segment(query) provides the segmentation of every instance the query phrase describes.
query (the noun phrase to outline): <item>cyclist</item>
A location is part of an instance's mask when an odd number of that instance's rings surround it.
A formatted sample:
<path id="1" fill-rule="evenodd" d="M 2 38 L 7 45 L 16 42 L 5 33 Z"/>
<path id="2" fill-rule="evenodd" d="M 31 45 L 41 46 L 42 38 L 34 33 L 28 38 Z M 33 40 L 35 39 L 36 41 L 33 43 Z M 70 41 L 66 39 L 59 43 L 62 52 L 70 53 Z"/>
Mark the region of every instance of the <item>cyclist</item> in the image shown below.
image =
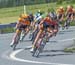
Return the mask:
<path id="1" fill-rule="evenodd" d="M 29 26 L 33 27 L 34 23 L 34 17 L 33 13 L 30 13 L 29 16 L 29 20 L 31 23 L 31 25 Z"/>
<path id="2" fill-rule="evenodd" d="M 75 9 L 73 7 L 73 19 L 75 22 Z"/>
<path id="3" fill-rule="evenodd" d="M 32 33 L 32 39 L 30 40 L 33 40 L 35 36 L 38 29 L 38 26 L 43 17 L 43 14 L 39 11 L 36 15 L 35 13 L 34 20 L 34 26 L 33 24 L 34 28 L 34 29 Z"/>
<path id="4" fill-rule="evenodd" d="M 73 12 L 73 6 L 69 5 L 68 4 L 66 11 L 66 13 L 67 19 L 72 18 L 73 14 L 72 16 Z"/>
<path id="5" fill-rule="evenodd" d="M 52 19 L 51 23 L 51 27 L 55 36 L 56 36 L 56 34 L 58 31 L 58 25 L 57 14 L 54 12 L 50 12 L 50 18 Z"/>
<path id="6" fill-rule="evenodd" d="M 16 25 L 16 32 L 14 36 L 10 45 L 12 46 L 10 47 L 12 47 L 15 41 L 16 36 L 21 33 L 22 30 L 26 30 L 26 34 L 27 34 L 29 29 L 27 28 L 30 26 L 30 22 L 27 14 L 24 14 L 20 15 L 20 16 Z"/>
<path id="7" fill-rule="evenodd" d="M 66 17 L 66 21 L 64 25 L 64 28 L 65 26 L 68 30 L 68 25 L 69 27 L 70 23 L 73 19 L 73 6 L 69 5 L 68 4 L 66 11 L 66 15 L 65 13 Z"/>
<path id="8" fill-rule="evenodd" d="M 23 29 L 20 39 L 20 41 L 23 41 L 24 37 L 27 35 L 30 30 L 33 20 L 33 14 L 27 14 L 29 15 L 25 15 L 27 16 L 27 21 L 28 19 L 29 23 L 26 23 L 26 27 L 27 26 L 25 29 L 24 31 Z M 25 19 L 25 16 L 24 17 Z M 25 20 L 25 22 L 26 22 L 26 21 Z M 28 26 L 28 24 L 29 24 L 29 25 Z"/>
<path id="9" fill-rule="evenodd" d="M 57 17 L 59 25 L 59 27 L 60 27 L 63 21 L 64 17 L 64 10 L 63 6 L 61 6 L 57 9 L 56 14 L 57 12 Z"/>
<path id="10" fill-rule="evenodd" d="M 54 30 L 50 27 L 51 25 L 52 24 L 53 24 L 56 25 L 53 23 L 52 23 L 52 19 L 51 18 L 49 15 L 46 17 L 40 22 L 39 27 L 39 31 L 36 37 L 32 46 L 32 49 L 29 51 L 33 52 L 35 46 L 40 36 L 45 29 L 48 29 L 46 30 L 50 33 L 48 37 L 52 36 L 54 34 L 52 33 L 57 31 L 53 31 Z"/>

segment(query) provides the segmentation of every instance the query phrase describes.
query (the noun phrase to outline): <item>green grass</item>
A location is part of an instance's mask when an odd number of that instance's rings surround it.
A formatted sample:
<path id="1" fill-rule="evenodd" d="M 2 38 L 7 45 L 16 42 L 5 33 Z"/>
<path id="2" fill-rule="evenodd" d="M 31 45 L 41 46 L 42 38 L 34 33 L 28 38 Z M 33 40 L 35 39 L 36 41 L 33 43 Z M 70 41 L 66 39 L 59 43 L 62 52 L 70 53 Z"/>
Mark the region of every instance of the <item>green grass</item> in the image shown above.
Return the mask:
<path id="1" fill-rule="evenodd" d="M 22 7 L 24 6 L 19 6 L 21 7 L 17 7 L 5 8 L 1 8 L 0 11 L 0 18 L 9 17 L 18 16 L 22 11 L 23 13 L 23 8 Z"/>
<path id="2" fill-rule="evenodd" d="M 0 11 L 0 23 L 4 24 L 5 23 L 9 23 L 17 21 L 18 18 L 21 13 L 23 13 L 23 6 L 19 6 L 21 7 L 17 7 L 5 8 L 1 8 Z"/>
<path id="3" fill-rule="evenodd" d="M 75 48 L 65 48 L 64 51 L 66 52 L 70 52 L 75 53 Z"/>
<path id="4" fill-rule="evenodd" d="M 64 52 L 70 52 L 75 53 L 75 38 L 73 41 L 73 45 L 72 45 L 69 47 L 64 49 Z"/>
<path id="5" fill-rule="evenodd" d="M 23 13 L 23 6 L 18 6 L 20 7 L 15 7 L 5 8 L 1 8 L 0 11 L 0 23 L 4 24 L 9 23 L 11 23 L 17 21 L 20 14 Z M 56 3 L 48 3 L 46 4 L 42 4 L 32 5 L 26 6 L 26 10 L 28 14 L 30 12 L 34 13 L 38 10 L 40 9 L 41 11 L 46 12 L 47 12 L 48 9 L 50 9 L 54 8 L 55 10 L 60 6 L 64 6 L 65 8 L 68 4 L 65 3 L 64 5 L 64 3 L 62 4 L 57 5 Z M 75 6 L 75 4 L 73 4 L 71 5 Z"/>
<path id="6" fill-rule="evenodd" d="M 6 33 L 11 33 L 15 31 L 14 28 L 11 27 L 9 28 L 0 29 L 0 32 L 1 34 Z"/>
<path id="7" fill-rule="evenodd" d="M 0 8 L 0 23 L 3 24 L 12 23 L 17 21 L 19 16 L 19 15 L 23 13 L 23 8 L 25 7 L 21 6 L 17 6 L 19 7 L 14 7 L 4 8 Z M 32 5 L 26 6 L 26 12 L 29 13 L 31 12 L 34 13 L 38 10 L 40 9 L 42 12 L 47 12 L 48 9 L 52 9 L 52 8 L 56 10 L 59 6 L 61 6 L 65 7 L 70 4 L 74 6 L 75 8 L 75 4 L 63 2 L 62 4 L 51 3 L 43 4 Z M 0 31 L 5 32 L 13 32 L 14 31 L 13 28 L 6 28 L 2 30 L 0 30 Z M 72 21 L 71 25 L 75 25 L 74 21 L 73 23 Z"/>

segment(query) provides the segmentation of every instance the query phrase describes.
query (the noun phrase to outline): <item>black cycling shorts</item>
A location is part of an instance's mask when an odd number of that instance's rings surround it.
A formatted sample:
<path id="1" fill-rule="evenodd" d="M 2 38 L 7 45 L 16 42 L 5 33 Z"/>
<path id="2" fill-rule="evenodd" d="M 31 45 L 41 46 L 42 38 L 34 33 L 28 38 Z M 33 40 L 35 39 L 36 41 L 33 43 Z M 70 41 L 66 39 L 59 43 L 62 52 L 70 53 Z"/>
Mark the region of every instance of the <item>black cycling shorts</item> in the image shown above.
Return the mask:
<path id="1" fill-rule="evenodd" d="M 61 13 L 58 17 L 58 19 L 61 19 L 62 18 L 62 14 Z"/>
<path id="2" fill-rule="evenodd" d="M 51 26 L 46 22 L 44 22 L 43 25 L 44 28 L 47 28 Z"/>
<path id="3" fill-rule="evenodd" d="M 17 28 L 20 30 L 24 29 L 28 27 L 27 25 L 21 25 Z"/>
<path id="4" fill-rule="evenodd" d="M 66 16 L 68 16 L 69 19 L 72 15 L 72 13 L 70 13 Z"/>

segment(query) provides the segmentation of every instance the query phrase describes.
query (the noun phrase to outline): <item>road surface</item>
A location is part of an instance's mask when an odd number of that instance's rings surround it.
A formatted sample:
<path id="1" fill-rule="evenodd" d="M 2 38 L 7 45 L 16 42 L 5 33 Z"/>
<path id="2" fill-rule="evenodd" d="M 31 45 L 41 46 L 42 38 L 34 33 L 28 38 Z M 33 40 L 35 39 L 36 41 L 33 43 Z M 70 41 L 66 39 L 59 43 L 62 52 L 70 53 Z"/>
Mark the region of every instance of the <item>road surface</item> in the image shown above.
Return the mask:
<path id="1" fill-rule="evenodd" d="M 29 49 L 31 46 L 31 42 L 28 37 L 30 36 L 28 34 L 22 43 L 21 41 L 18 45 L 16 50 L 14 52 L 10 46 L 11 41 L 14 34 L 15 33 L 1 34 L 0 35 L 0 65 L 75 65 L 75 53 L 67 53 L 63 51 L 65 47 L 66 48 L 69 47 L 75 44 L 74 42 L 75 38 L 75 26 L 71 27 L 70 28 L 66 30 L 65 28 L 65 30 L 61 30 L 61 28 L 56 37 L 52 37 L 47 44 L 45 48 L 43 53 L 40 54 L 39 58 L 33 57 L 32 56 L 32 55 L 29 50 L 31 49 Z"/>

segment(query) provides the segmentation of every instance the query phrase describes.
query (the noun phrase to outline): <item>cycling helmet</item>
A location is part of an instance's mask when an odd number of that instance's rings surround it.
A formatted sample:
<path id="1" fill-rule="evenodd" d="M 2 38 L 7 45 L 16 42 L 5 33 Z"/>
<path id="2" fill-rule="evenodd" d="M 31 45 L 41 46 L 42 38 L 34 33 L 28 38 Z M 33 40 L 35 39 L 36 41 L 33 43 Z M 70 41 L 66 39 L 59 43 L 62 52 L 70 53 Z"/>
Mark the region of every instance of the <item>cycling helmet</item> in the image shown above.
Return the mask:
<path id="1" fill-rule="evenodd" d="M 55 12 L 50 12 L 49 15 L 52 20 L 56 20 L 57 18 L 57 16 Z"/>
<path id="2" fill-rule="evenodd" d="M 68 5 L 67 7 L 68 9 L 72 8 L 71 5 Z"/>
<path id="3" fill-rule="evenodd" d="M 39 10 L 36 12 L 40 13 L 42 11 Z"/>
<path id="4" fill-rule="evenodd" d="M 22 14 L 22 18 L 28 18 L 28 15 L 26 14 Z"/>
<path id="5" fill-rule="evenodd" d="M 60 6 L 60 9 L 63 9 L 63 6 Z"/>
<path id="6" fill-rule="evenodd" d="M 28 15 L 30 16 L 33 16 L 33 13 L 31 12 L 30 11 Z"/>
<path id="7" fill-rule="evenodd" d="M 60 9 L 64 9 L 61 5 L 59 8 Z"/>

